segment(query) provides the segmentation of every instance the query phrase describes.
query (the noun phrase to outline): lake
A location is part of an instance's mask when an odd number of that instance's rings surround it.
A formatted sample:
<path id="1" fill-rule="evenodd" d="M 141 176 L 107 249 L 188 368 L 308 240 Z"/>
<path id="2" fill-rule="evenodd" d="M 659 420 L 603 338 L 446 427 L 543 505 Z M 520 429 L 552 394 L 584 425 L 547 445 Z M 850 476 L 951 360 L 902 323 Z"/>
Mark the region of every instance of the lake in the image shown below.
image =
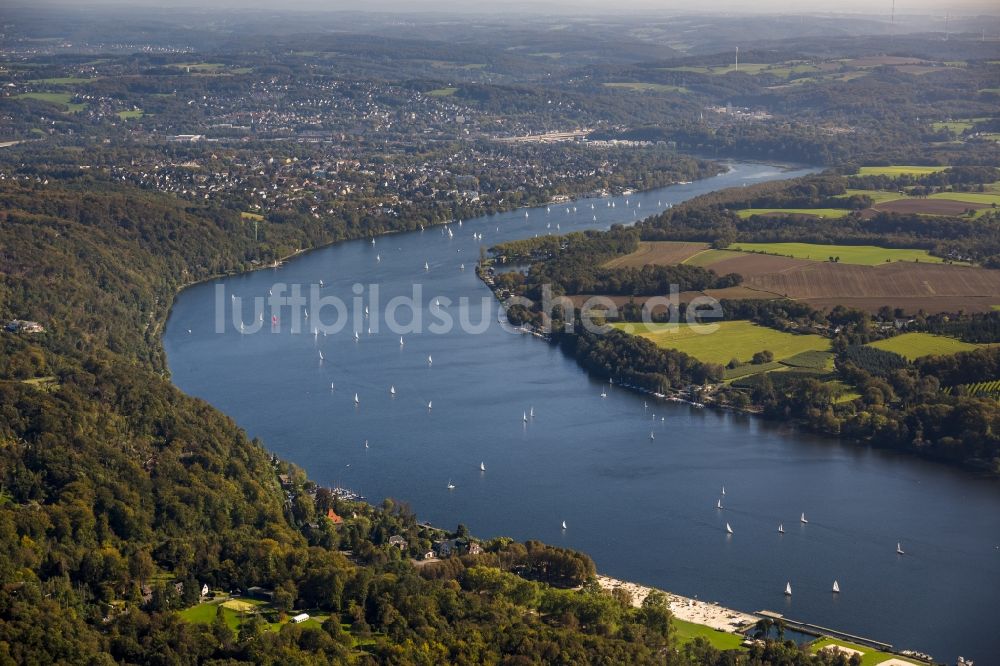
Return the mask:
<path id="1" fill-rule="evenodd" d="M 177 296 L 163 340 L 174 382 L 183 390 L 213 403 L 281 457 L 301 465 L 317 483 L 350 487 L 376 502 L 387 496 L 409 503 L 422 519 L 450 529 L 463 522 L 475 535 L 535 539 L 588 552 L 603 573 L 747 611 L 767 610 L 953 660 L 959 654 L 986 662 L 1000 653 L 995 623 L 1000 611 L 1000 491 L 997 484 L 945 466 L 810 436 L 783 425 L 735 414 L 666 403 L 592 380 L 570 359 L 538 338 L 510 333 L 497 322 L 497 304 L 473 271 L 480 247 L 520 238 L 631 223 L 675 203 L 720 188 L 802 175 L 772 166 L 734 162 L 728 174 L 644 193 L 504 213 L 443 227 L 332 246 L 298 256 L 283 266 L 193 286 Z M 229 322 L 217 333 L 216 310 L 268 294 L 278 283 L 319 285 L 321 295 L 351 301 L 357 283 L 367 298 L 377 283 L 381 305 L 330 335 L 314 335 L 308 321 L 294 334 L 286 314 L 251 335 Z M 468 320 L 484 323 L 485 332 L 451 331 L 395 334 L 380 318 L 390 299 L 411 294 L 414 284 L 423 286 L 419 314 L 427 323 L 455 311 L 460 298 L 469 298 Z M 243 321 L 259 325 L 250 302 L 243 303 Z M 724 485 L 723 510 L 715 508 Z M 830 594 L 835 578 L 843 592 Z M 789 580 L 795 595 L 782 595 Z"/>

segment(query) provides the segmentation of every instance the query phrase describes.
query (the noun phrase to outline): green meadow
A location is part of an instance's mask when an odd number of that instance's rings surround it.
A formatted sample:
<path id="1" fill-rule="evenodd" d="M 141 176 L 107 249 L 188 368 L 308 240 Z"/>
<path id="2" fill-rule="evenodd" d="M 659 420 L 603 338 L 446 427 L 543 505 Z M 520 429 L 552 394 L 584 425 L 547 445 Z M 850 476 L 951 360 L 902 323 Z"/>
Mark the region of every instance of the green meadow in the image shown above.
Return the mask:
<path id="1" fill-rule="evenodd" d="M 602 84 L 608 88 L 625 89 L 638 92 L 676 92 L 683 93 L 688 92 L 688 89 L 680 86 L 642 82 L 610 82 Z"/>
<path id="2" fill-rule="evenodd" d="M 755 215 L 805 215 L 823 218 L 839 218 L 847 216 L 852 211 L 848 209 L 820 208 L 761 208 L 757 209 L 745 209 L 737 210 L 736 213 L 741 219 L 746 219 Z"/>
<path id="3" fill-rule="evenodd" d="M 930 174 L 945 170 L 948 166 L 923 166 L 901 165 L 892 165 L 890 166 L 869 166 L 860 168 L 859 175 L 866 176 L 866 175 L 898 177 L 904 175 L 908 175 L 917 176 Z"/>
<path id="4" fill-rule="evenodd" d="M 920 332 L 911 332 L 870 343 L 869 346 L 898 354 L 909 360 L 931 355 L 948 355 L 976 349 L 980 346 L 953 338 Z"/>
<path id="5" fill-rule="evenodd" d="M 748 321 L 722 321 L 715 325 L 719 327 L 712 333 L 699 332 L 698 328 L 683 324 L 637 324 L 621 323 L 612 325 L 619 330 L 646 338 L 665 349 L 677 349 L 694 357 L 703 362 L 724 365 L 734 358 L 746 362 L 756 353 L 765 350 L 772 352 L 775 361 L 780 361 L 808 351 L 825 351 L 829 349 L 829 340 L 815 335 L 795 335 L 756 325 Z"/>
<path id="6" fill-rule="evenodd" d="M 912 249 L 883 248 L 874 246 L 832 245 L 800 243 L 740 243 L 731 244 L 730 249 L 776 255 L 818 261 L 828 261 L 830 257 L 839 257 L 839 263 L 875 266 L 894 261 L 917 261 L 931 263 L 944 263 L 942 258 L 931 256 L 926 250 Z"/>

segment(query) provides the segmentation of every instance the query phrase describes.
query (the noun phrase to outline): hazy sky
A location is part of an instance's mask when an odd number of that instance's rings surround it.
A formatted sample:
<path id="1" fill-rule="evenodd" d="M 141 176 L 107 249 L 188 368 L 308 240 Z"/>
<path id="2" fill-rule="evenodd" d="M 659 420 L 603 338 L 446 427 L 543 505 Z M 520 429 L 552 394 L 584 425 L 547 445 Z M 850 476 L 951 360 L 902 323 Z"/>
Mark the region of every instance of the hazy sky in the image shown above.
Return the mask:
<path id="1" fill-rule="evenodd" d="M 565 13 L 676 12 L 779 13 L 859 13 L 881 15 L 889 15 L 892 0 L 612 0 L 431 0 L 276 0 L 175 0 L 170 6 L 206 8 L 217 7 L 231 9 L 250 7 L 272 9 L 318 9 L 348 11 L 389 11 L 402 12 L 441 11 L 463 13 L 494 13 L 514 11 Z M 1000 0 L 896 0 L 896 15 L 914 13 L 937 15 L 1000 14 Z M 30 4 L 68 4 L 78 8 L 90 5 L 127 5 L 131 7 L 164 7 L 162 0 L 97 0 L 78 2 L 63 0 L 36 0 Z"/>

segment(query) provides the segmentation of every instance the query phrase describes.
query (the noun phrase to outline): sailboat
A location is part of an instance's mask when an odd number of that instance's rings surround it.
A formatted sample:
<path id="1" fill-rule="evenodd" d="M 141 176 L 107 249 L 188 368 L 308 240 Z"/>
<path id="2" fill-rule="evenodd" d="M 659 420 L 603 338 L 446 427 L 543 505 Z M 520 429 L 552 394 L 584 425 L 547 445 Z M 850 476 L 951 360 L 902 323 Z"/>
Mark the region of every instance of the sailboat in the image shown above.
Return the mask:
<path id="1" fill-rule="evenodd" d="M 400 340 L 399 342 L 400 346 L 404 346 L 404 341 L 402 336 L 400 336 Z"/>
<path id="2" fill-rule="evenodd" d="M 783 524 L 779 524 L 778 529 L 778 533 L 783 534 L 785 533 L 783 526 Z"/>
<path id="3" fill-rule="evenodd" d="M 903 555 L 905 553 L 904 552 L 901 547 L 901 543 L 897 541 L 896 553 L 899 555 Z"/>
<path id="4" fill-rule="evenodd" d="M 525 413 L 524 411 L 522 421 L 525 423 L 527 423 L 528 419 L 526 411 Z"/>
<path id="5" fill-rule="evenodd" d="M 441 306 L 439 299 L 435 299 L 434 306 L 440 308 Z"/>
<path id="6" fill-rule="evenodd" d="M 465 270 L 465 266 L 463 262 L 460 266 L 460 270 L 463 271 Z"/>
<path id="7" fill-rule="evenodd" d="M 567 529 L 567 525 L 565 520 L 563 520 L 561 524 L 561 529 L 565 530 Z"/>
<path id="8" fill-rule="evenodd" d="M 368 306 L 365 306 L 364 312 L 364 316 L 367 317 L 369 316 L 369 310 Z"/>
<path id="9" fill-rule="evenodd" d="M 726 530 L 727 534 L 733 534 L 733 531 L 729 523 L 727 521 L 726 526 Z"/>
<path id="10" fill-rule="evenodd" d="M 722 485 L 721 491 L 721 495 L 724 496 L 726 495 L 725 487 L 723 486 Z"/>
<path id="11" fill-rule="evenodd" d="M 600 395 L 601 398 L 606 398 L 607 396 L 607 394 L 605 390 L 602 390 L 601 394 Z"/>
<path id="12" fill-rule="evenodd" d="M 791 596 L 792 592 L 790 582 L 786 582 L 786 587 L 784 593 L 785 596 Z"/>
<path id="13" fill-rule="evenodd" d="M 424 266 L 424 270 L 426 271 L 429 270 L 429 266 L 428 262 L 425 262 Z"/>
<path id="14" fill-rule="evenodd" d="M 374 245 L 375 245 L 376 242 L 374 236 L 371 240 L 371 244 Z"/>
<path id="15" fill-rule="evenodd" d="M 321 278 L 319 281 L 319 285 L 321 288 L 325 286 L 324 283 L 324 282 Z"/>
<path id="16" fill-rule="evenodd" d="M 716 508 L 720 510 L 723 509 L 723 508 L 721 500 L 720 498 L 717 502 Z"/>
<path id="17" fill-rule="evenodd" d="M 483 462 L 481 462 L 479 468 L 481 472 L 485 472 L 486 470 L 485 463 Z"/>
<path id="18" fill-rule="evenodd" d="M 654 432 L 652 431 L 651 430 L 649 438 L 650 440 L 654 440 L 655 438 Z"/>
<path id="19" fill-rule="evenodd" d="M 390 388 L 390 395 L 394 396 L 396 395 L 396 391 L 393 385 Z"/>
<path id="20" fill-rule="evenodd" d="M 450 490 L 454 489 L 456 486 L 452 483 L 450 479 L 449 480 L 447 485 L 447 489 Z"/>
<path id="21" fill-rule="evenodd" d="M 324 356 L 322 351 L 319 351 L 319 359 L 321 362 L 324 361 Z"/>
<path id="22" fill-rule="evenodd" d="M 840 589 L 839 584 L 837 580 L 836 579 L 833 583 L 832 590 L 833 593 L 840 593 Z"/>
<path id="23" fill-rule="evenodd" d="M 808 521 L 805 516 L 803 512 L 800 517 L 800 522 L 804 524 L 808 523 Z"/>
<path id="24" fill-rule="evenodd" d="M 528 212 L 526 210 L 525 212 L 525 218 L 528 218 L 529 216 Z"/>
<path id="25" fill-rule="evenodd" d="M 528 414 L 529 418 L 534 418 L 534 412 L 533 407 L 534 406 L 530 407 L 529 412 Z"/>
<path id="26" fill-rule="evenodd" d="M 428 355 L 428 360 L 427 358 L 428 365 L 432 365 L 433 364 L 433 360 L 431 355 Z"/>
<path id="27" fill-rule="evenodd" d="M 367 438 L 364 443 L 364 447 L 367 449 L 369 448 L 369 444 Z"/>
<path id="28" fill-rule="evenodd" d="M 359 341 L 359 334 L 356 330 L 354 333 L 354 340 L 355 342 Z"/>
<path id="29" fill-rule="evenodd" d="M 331 382 L 330 387 L 331 390 L 335 390 L 335 383 L 333 382 Z"/>
<path id="30" fill-rule="evenodd" d="M 359 397 L 357 393 L 355 393 L 354 398 L 354 402 L 356 405 L 360 403 Z"/>
<path id="31" fill-rule="evenodd" d="M 432 401 L 429 401 L 427 407 L 428 410 L 432 410 Z"/>

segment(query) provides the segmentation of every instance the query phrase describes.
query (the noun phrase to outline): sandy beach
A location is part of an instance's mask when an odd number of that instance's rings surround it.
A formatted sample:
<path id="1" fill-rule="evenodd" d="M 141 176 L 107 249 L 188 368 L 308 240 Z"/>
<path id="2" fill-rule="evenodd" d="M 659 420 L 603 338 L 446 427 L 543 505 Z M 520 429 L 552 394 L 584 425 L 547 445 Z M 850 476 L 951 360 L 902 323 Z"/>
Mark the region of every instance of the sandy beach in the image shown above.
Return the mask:
<path id="1" fill-rule="evenodd" d="M 678 619 L 703 625 L 722 631 L 734 633 L 753 625 L 758 620 L 756 616 L 726 608 L 713 603 L 706 602 L 662 591 L 668 598 L 671 611 Z M 646 597 L 654 588 L 619 580 L 606 576 L 598 575 L 597 579 L 601 587 L 610 591 L 616 588 L 622 588 L 631 593 L 633 606 L 639 607 Z"/>

